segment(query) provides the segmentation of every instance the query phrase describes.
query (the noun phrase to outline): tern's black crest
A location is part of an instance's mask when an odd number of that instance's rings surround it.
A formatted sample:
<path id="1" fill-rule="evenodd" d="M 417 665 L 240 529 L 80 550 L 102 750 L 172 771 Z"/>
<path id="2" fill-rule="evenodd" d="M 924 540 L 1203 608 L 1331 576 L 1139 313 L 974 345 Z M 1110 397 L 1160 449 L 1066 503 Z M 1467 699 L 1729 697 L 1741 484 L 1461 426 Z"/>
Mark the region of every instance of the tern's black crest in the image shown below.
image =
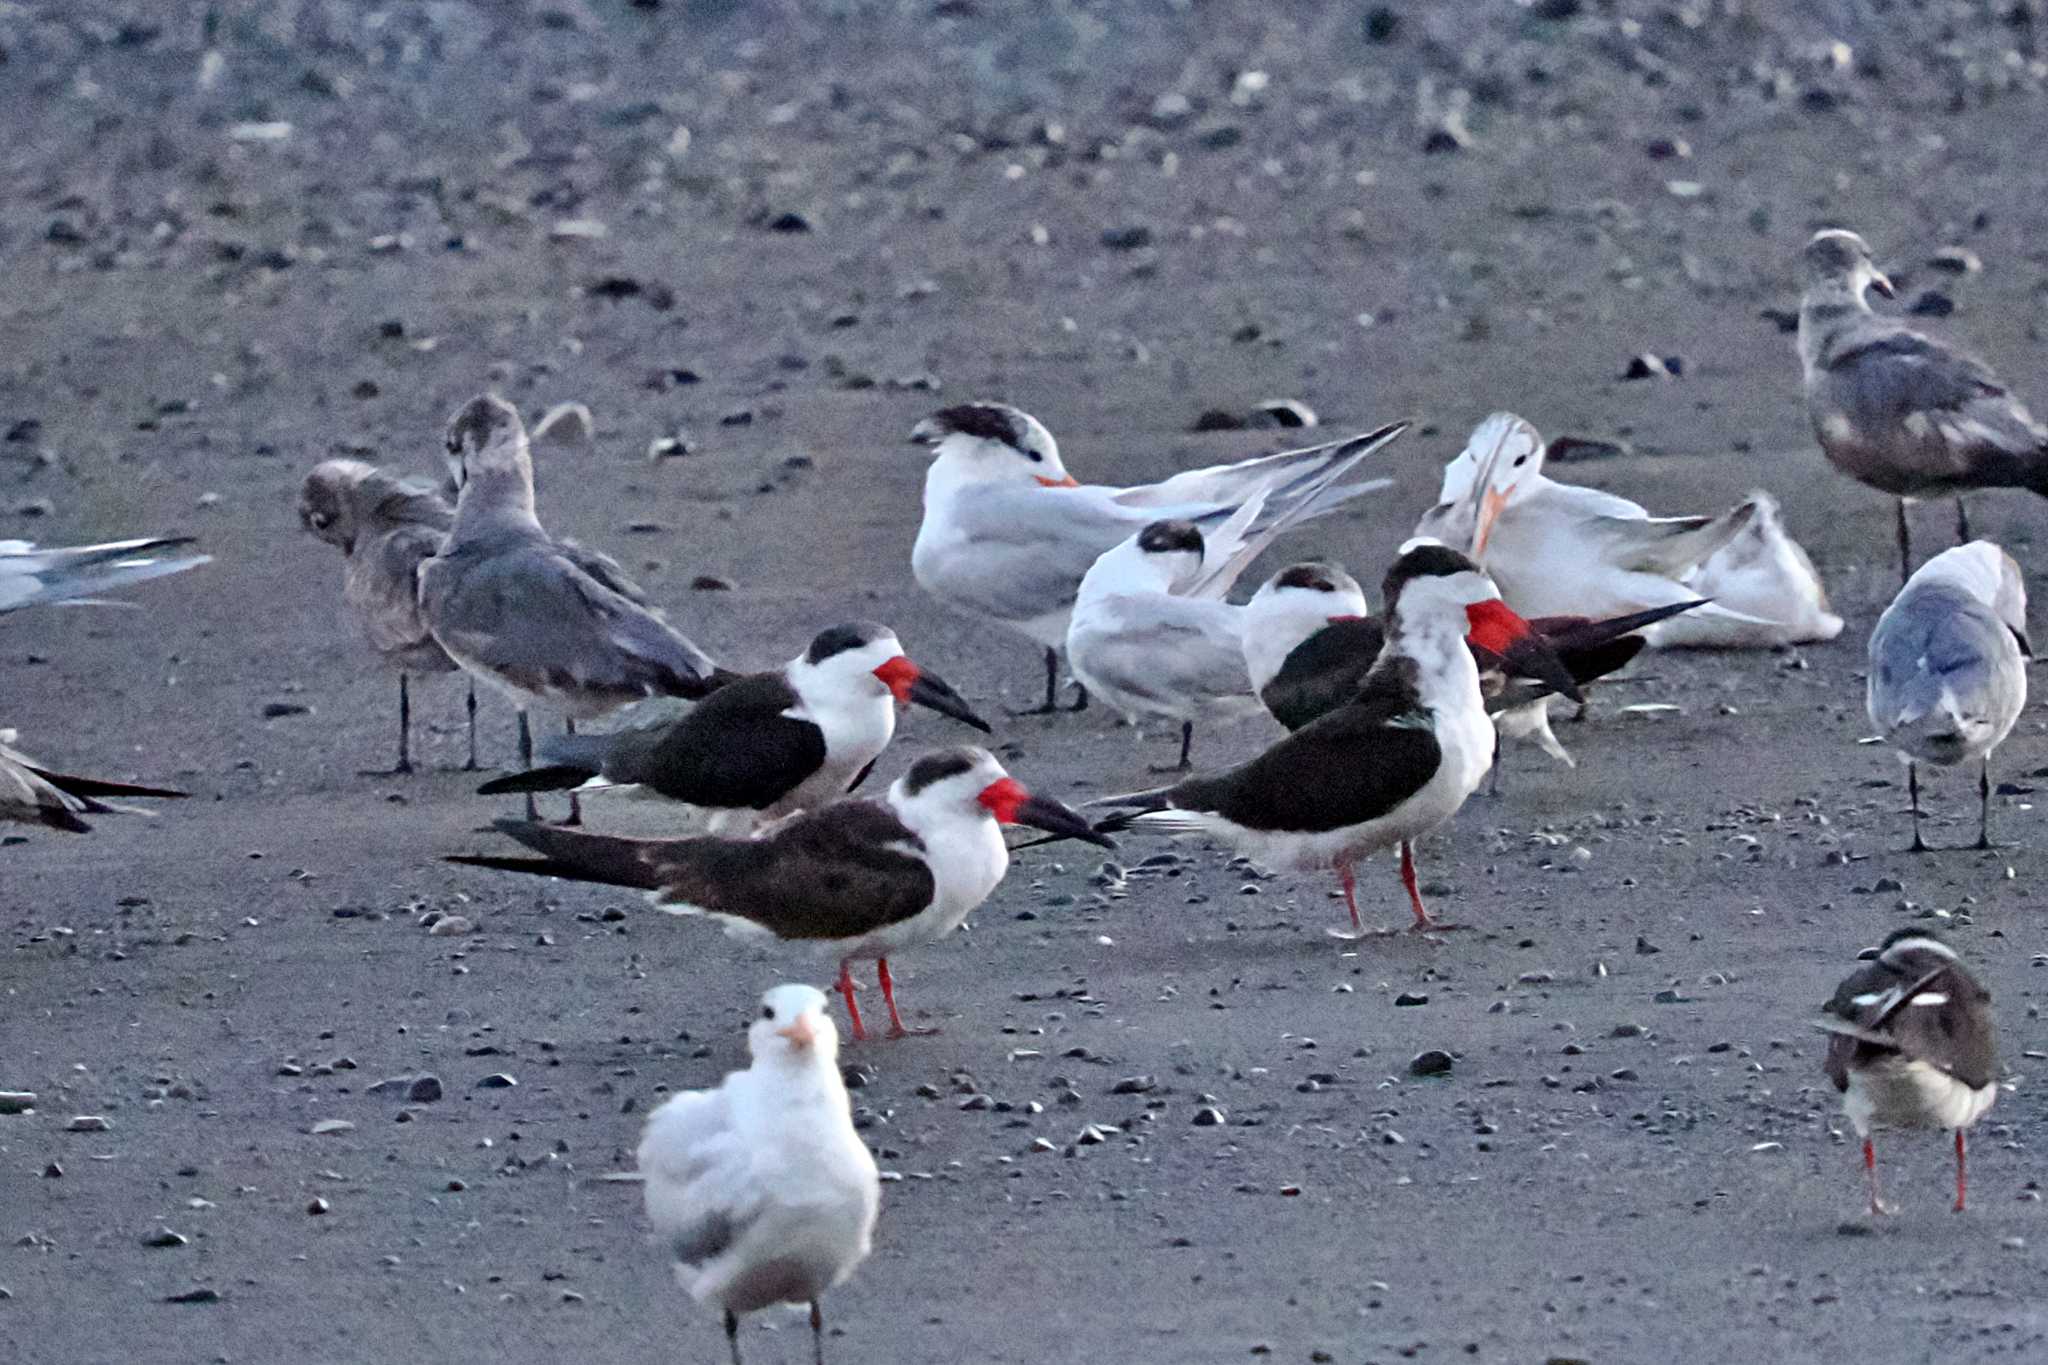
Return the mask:
<path id="1" fill-rule="evenodd" d="M 971 771 L 988 756 L 985 751 L 967 746 L 934 751 L 923 755 L 914 762 L 903 779 L 906 794 L 913 795 L 939 782 Z"/>
<path id="2" fill-rule="evenodd" d="M 1468 572 L 1478 572 L 1477 566 L 1466 555 L 1440 544 L 1424 544 L 1404 553 L 1389 570 L 1383 582 L 1382 595 L 1388 609 L 1392 610 L 1406 584 L 1413 579 L 1425 577 L 1445 577 Z"/>
<path id="3" fill-rule="evenodd" d="M 1163 520 L 1149 524 L 1138 535 L 1138 548 L 1145 553 L 1193 552 L 1199 556 L 1204 552 L 1204 542 L 1200 530 L 1190 522 L 1179 520 Z"/>
<path id="4" fill-rule="evenodd" d="M 1003 405 L 984 403 L 970 403 L 947 408 L 936 413 L 928 420 L 935 426 L 949 432 L 998 442 L 1023 451 L 1028 432 L 1013 410 Z"/>
<path id="5" fill-rule="evenodd" d="M 887 627 L 873 622 L 853 622 L 829 628 L 815 637 L 806 654 L 806 661 L 815 666 L 838 654 L 863 647 L 891 633 Z"/>
<path id="6" fill-rule="evenodd" d="M 1275 584 L 1277 588 L 1298 588 L 1333 594 L 1339 590 L 1334 578 L 1334 572 L 1329 565 L 1316 562 L 1307 562 L 1290 566 L 1277 577 Z"/>

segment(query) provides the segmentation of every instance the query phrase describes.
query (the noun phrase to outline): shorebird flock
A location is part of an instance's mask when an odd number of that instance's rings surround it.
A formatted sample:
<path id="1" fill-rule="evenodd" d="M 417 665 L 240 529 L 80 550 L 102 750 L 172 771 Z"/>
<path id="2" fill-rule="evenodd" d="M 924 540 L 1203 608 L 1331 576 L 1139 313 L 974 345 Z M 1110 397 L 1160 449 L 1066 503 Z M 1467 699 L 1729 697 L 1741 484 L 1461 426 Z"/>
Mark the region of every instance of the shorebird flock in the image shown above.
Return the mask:
<path id="1" fill-rule="evenodd" d="M 1197 834 L 1274 869 L 1337 878 L 1348 918 L 1328 932 L 1347 941 L 1385 934 L 1360 906 L 1356 867 L 1376 852 L 1393 854 L 1414 933 L 1454 930 L 1422 902 L 1416 852 L 1497 770 L 1502 739 L 1525 740 L 1572 767 L 1549 719 L 1648 649 L 1756 650 L 1834 638 L 1845 625 L 1767 491 L 1708 514 L 1656 515 L 1625 497 L 1552 479 L 1537 428 L 1506 412 L 1480 422 L 1407 542 L 1378 555 L 1380 616 L 1355 576 L 1327 555 L 1286 565 L 1238 604 L 1231 591 L 1268 546 L 1389 483 L 1372 465 L 1408 424 L 1122 488 L 1078 482 L 1044 424 L 1007 403 L 974 402 L 934 412 L 910 433 L 932 450 L 910 571 L 939 602 L 1032 642 L 1044 672 L 1041 715 L 1098 705 L 1178 732 L 1167 781 L 1074 808 L 1012 776 L 989 750 L 965 745 L 926 752 L 861 796 L 893 738 L 899 707 L 920 705 L 984 735 L 995 727 L 879 622 L 830 622 L 780 667 L 732 670 L 688 639 L 611 558 L 550 533 L 534 498 L 537 438 L 591 424 L 574 404 L 528 430 L 517 408 L 488 393 L 463 404 L 446 426 L 444 483 L 333 459 L 306 475 L 297 511 L 305 530 L 343 553 L 341 601 L 375 659 L 398 677 L 396 773 L 412 772 L 411 680 L 460 672 L 468 682 L 469 763 L 476 768 L 477 683 L 519 712 L 519 766 L 478 789 L 523 796 L 525 815 L 494 826 L 519 852 L 450 855 L 468 868 L 638 888 L 658 910 L 831 958 L 851 1039 L 868 1041 L 852 968 L 872 961 L 892 1040 L 906 1036 L 889 959 L 942 941 L 998 889 L 1013 859 L 1005 827 L 1035 828 L 1034 843 Z M 1869 304 L 1892 290 L 1861 237 L 1830 229 L 1806 246 L 1797 346 L 1815 438 L 1836 469 L 1897 498 L 1901 589 L 1869 636 L 1868 718 L 1907 767 L 1914 851 L 1921 851 L 1921 767 L 1976 767 L 1982 849 L 1990 843 L 1990 761 L 2023 710 L 2030 653 L 2021 567 L 1998 545 L 1969 537 L 1964 494 L 2002 487 L 2048 494 L 2048 431 L 1984 364 Z M 788 984 L 767 991 L 749 1036 L 753 1064 L 714 1089 L 679 1093 L 650 1116 L 638 1155 L 648 1217 L 685 1291 L 720 1312 L 735 1363 L 740 1316 L 781 1303 L 808 1305 L 816 1359 L 824 1355 L 820 1300 L 868 1255 L 879 1202 L 876 1166 L 853 1126 L 824 992 Z M 1998 1093 L 1992 1003 L 1952 948 L 1930 931 L 1905 929 L 1870 949 L 1821 1010 L 1825 1068 L 1862 1143 L 1872 1214 L 1881 1213 L 1872 1128 L 1929 1127 L 1954 1134 L 1957 1211 L 1965 1205 L 1965 1135 Z M 0 612 L 82 601 L 208 562 L 175 537 L 55 550 L 0 541 Z M 0 730 L 0 817 L 80 834 L 120 799 L 176 798 L 167 788 L 73 776 L 30 759 Z M 668 803 L 681 834 L 631 838 L 584 827 L 581 795 L 623 787 Z M 1192 762 L 1196 726 L 1264 711 L 1278 736 L 1247 762 L 1198 772 Z M 1954 496 L 1961 542 L 1913 569 L 1905 503 Z M 560 712 L 564 733 L 533 743 L 532 710 Z M 540 820 L 537 796 L 567 793 L 567 819 Z"/>

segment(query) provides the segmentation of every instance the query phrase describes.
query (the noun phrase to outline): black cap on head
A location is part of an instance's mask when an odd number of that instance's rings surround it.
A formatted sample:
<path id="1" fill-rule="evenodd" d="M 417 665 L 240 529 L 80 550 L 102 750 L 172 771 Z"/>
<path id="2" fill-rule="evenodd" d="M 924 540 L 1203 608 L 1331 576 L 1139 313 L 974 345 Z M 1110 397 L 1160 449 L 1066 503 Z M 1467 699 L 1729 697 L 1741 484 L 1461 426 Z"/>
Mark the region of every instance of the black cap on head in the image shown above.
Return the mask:
<path id="1" fill-rule="evenodd" d="M 1326 593 L 1335 593 L 1339 590 L 1331 566 L 1317 562 L 1305 562 L 1288 567 L 1275 578 L 1275 586 L 1279 588 L 1300 588 Z"/>
<path id="2" fill-rule="evenodd" d="M 1199 529 L 1191 523 L 1183 520 L 1161 520 L 1147 525 L 1138 535 L 1138 548 L 1146 553 L 1189 552 L 1199 555 L 1204 552 L 1204 541 Z"/>
<path id="3" fill-rule="evenodd" d="M 812 642 L 805 656 L 808 663 L 816 665 L 838 654 L 863 647 L 891 633 L 887 627 L 873 622 L 853 622 L 835 626 L 819 633 Z"/>
<path id="4" fill-rule="evenodd" d="M 968 745 L 925 753 L 914 761 L 903 779 L 907 793 L 912 795 L 936 783 L 971 771 L 991 756 L 984 750 Z"/>
<path id="5" fill-rule="evenodd" d="M 1382 587 L 1383 599 L 1388 609 L 1392 610 L 1403 588 L 1413 579 L 1425 577 L 1445 577 L 1468 572 L 1479 572 L 1477 565 L 1468 556 L 1439 543 L 1427 543 L 1418 545 L 1402 554 L 1386 575 Z"/>
<path id="6" fill-rule="evenodd" d="M 995 441 L 1021 450 L 1028 433 L 1013 410 L 1004 405 L 989 403 L 970 403 L 950 407 L 937 412 L 920 424 L 919 431 L 929 431 L 940 437 L 950 434 L 959 434 Z"/>

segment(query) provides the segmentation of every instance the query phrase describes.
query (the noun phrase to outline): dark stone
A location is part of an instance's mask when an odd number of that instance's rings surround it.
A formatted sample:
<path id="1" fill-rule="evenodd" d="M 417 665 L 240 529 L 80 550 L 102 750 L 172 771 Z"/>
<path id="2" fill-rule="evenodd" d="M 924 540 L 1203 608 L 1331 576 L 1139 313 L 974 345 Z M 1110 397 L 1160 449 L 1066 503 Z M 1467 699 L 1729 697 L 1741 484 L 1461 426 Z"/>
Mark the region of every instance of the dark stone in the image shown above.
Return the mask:
<path id="1" fill-rule="evenodd" d="M 1142 249 L 1152 244 L 1153 234 L 1150 228 L 1143 225 L 1131 225 L 1125 227 L 1105 229 L 1100 236 L 1101 244 L 1108 249 L 1122 251 Z"/>

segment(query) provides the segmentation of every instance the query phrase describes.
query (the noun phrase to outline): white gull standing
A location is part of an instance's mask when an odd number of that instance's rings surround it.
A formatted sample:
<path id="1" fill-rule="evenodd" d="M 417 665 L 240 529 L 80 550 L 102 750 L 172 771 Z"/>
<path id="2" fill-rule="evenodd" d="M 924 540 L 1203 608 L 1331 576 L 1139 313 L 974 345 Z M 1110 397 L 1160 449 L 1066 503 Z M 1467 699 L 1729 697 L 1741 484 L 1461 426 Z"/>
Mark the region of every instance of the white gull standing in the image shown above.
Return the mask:
<path id="1" fill-rule="evenodd" d="M 769 990 L 747 1035 L 752 1062 L 714 1089 L 677 1093 L 650 1114 L 637 1154 L 648 1217 L 662 1246 L 673 1258 L 677 1282 L 698 1302 L 721 1310 L 733 1365 L 740 1365 L 739 1317 L 781 1303 L 808 1304 L 815 1362 L 824 1362 L 821 1297 L 847 1280 L 869 1253 L 880 1201 L 879 1172 L 853 1125 L 848 1096 L 837 1065 L 838 1039 L 821 991 L 790 983 Z"/>

